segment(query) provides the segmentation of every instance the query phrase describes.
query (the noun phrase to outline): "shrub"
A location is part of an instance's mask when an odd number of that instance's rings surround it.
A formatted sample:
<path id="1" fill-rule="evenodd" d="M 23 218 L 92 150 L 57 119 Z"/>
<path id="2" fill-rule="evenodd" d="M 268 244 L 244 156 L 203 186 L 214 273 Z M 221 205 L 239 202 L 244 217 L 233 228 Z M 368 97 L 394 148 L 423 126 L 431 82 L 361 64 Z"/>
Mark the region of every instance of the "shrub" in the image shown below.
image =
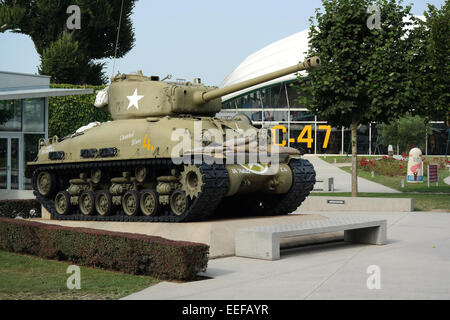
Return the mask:
<path id="1" fill-rule="evenodd" d="M 36 218 L 41 217 L 41 204 L 35 199 L 28 200 L 0 200 L 0 217 L 17 218 L 15 217 L 30 218 Z"/>
<path id="2" fill-rule="evenodd" d="M 375 171 L 373 172 L 380 175 L 391 176 L 405 176 L 407 173 L 408 158 L 401 160 L 397 160 L 393 157 L 383 156 L 382 158 L 372 159 L 367 159 L 364 157 L 361 158 L 359 162 L 359 169 L 368 172 Z M 427 174 L 426 169 L 429 164 L 438 164 L 439 169 L 445 169 L 448 163 L 448 160 L 442 157 L 432 157 L 434 158 L 425 157 L 423 160 L 423 173 L 426 177 Z"/>
<path id="3" fill-rule="evenodd" d="M 109 113 L 103 108 L 96 108 L 94 105 L 96 91 L 103 89 L 105 86 L 79 86 L 64 84 L 52 84 L 51 88 L 61 88 L 82 89 L 86 88 L 95 90 L 93 94 L 73 96 L 53 97 L 49 97 L 49 138 L 55 135 L 62 137 L 73 133 L 79 128 L 95 121 L 104 122 L 108 121 L 112 119 Z"/>
<path id="4" fill-rule="evenodd" d="M 133 274 L 149 275 L 161 279 L 191 280 L 195 278 L 198 273 L 206 269 L 208 258 L 209 247 L 204 244 L 169 240 L 159 237 L 134 234 L 113 232 L 91 229 L 65 227 L 15 219 L 0 218 L 0 250 L 35 255 L 49 259 L 67 260 L 79 265 L 103 268 Z"/>

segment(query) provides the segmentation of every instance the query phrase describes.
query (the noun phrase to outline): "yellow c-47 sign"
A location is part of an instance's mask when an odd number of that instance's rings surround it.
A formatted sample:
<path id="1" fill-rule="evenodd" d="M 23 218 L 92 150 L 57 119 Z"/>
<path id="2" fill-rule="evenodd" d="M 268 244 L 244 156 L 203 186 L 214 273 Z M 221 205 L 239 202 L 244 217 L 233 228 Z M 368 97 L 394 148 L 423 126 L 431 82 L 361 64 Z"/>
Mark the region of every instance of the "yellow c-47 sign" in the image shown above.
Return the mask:
<path id="1" fill-rule="evenodd" d="M 306 125 L 301 132 L 297 139 L 291 138 L 289 140 L 290 143 L 303 143 L 307 144 L 308 149 L 312 148 L 312 145 L 314 141 L 312 137 L 312 125 Z M 280 132 L 285 133 L 288 131 L 284 125 L 277 125 L 272 128 L 272 141 L 273 145 L 278 146 L 286 146 L 288 141 L 284 140 L 280 143 L 277 143 L 277 135 L 278 131 L 282 131 Z M 325 150 L 328 146 L 331 133 L 331 125 L 319 125 L 318 130 L 327 130 L 324 141 L 323 148 Z"/>

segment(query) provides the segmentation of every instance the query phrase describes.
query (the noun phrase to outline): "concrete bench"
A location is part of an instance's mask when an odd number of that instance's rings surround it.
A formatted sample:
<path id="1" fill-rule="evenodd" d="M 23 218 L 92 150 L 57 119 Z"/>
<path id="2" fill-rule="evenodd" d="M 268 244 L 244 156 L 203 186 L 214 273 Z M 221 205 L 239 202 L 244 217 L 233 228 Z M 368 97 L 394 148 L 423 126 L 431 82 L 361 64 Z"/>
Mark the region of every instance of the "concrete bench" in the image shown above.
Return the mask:
<path id="1" fill-rule="evenodd" d="M 334 192 L 334 178 L 332 177 L 320 178 L 322 177 L 317 177 L 316 179 L 316 183 L 314 187 L 314 191 L 321 191 L 330 192 Z M 322 188 L 316 188 L 317 183 L 322 183 Z"/>
<path id="2" fill-rule="evenodd" d="M 256 227 L 242 229 L 236 230 L 235 245 L 235 252 L 236 256 L 269 260 L 276 260 L 280 259 L 280 239 L 305 235 L 344 231 L 344 241 L 371 244 L 382 245 L 386 244 L 387 238 L 387 224 L 386 220 L 376 220 L 358 217 L 342 217 L 311 221 L 307 221 L 299 223 Z"/>

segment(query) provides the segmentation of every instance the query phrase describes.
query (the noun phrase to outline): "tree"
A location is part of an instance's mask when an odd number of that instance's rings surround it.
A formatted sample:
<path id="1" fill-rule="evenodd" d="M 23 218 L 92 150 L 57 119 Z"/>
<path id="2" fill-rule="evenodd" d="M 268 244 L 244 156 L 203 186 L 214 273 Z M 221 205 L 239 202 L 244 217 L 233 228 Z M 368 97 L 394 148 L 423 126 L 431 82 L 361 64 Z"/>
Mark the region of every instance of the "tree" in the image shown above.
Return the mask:
<path id="1" fill-rule="evenodd" d="M 50 0 L 0 0 L 0 26 L 4 26 L 2 32 L 9 30 L 13 32 L 29 35 L 34 43 L 38 54 L 43 58 L 45 54 L 45 50 L 49 50 L 54 42 L 60 42 L 53 45 L 52 52 L 62 48 L 62 44 L 68 46 L 68 42 L 61 42 L 64 32 L 70 32 L 72 41 L 77 44 L 79 53 L 83 62 L 80 66 L 86 78 L 80 79 L 78 74 L 74 74 L 74 78 L 69 82 L 73 84 L 82 84 L 86 81 L 95 81 L 103 78 L 102 65 L 93 61 L 95 60 L 115 57 L 117 30 L 122 8 L 122 15 L 120 32 L 117 49 L 117 57 L 121 58 L 133 48 L 135 40 L 131 20 L 131 16 L 136 0 L 123 0 L 123 10 L 122 6 L 122 0 L 60 0 L 56 3 Z M 71 15 L 66 12 L 70 5 L 77 5 L 80 9 L 81 29 L 68 30 L 67 22 Z M 50 57 L 54 60 L 57 56 L 53 54 L 48 54 L 45 63 L 49 64 Z M 64 66 L 53 67 L 49 70 L 53 71 L 64 70 Z M 62 78 L 57 74 L 48 74 L 57 78 Z M 40 68 L 45 69 L 50 68 L 44 64 Z M 61 63 L 67 62 L 65 57 Z M 57 59 L 52 65 L 58 64 Z"/>
<path id="2" fill-rule="evenodd" d="M 428 11 L 424 13 L 426 20 L 415 19 L 418 27 L 411 31 L 410 37 L 414 40 L 414 53 L 412 60 L 410 76 L 415 86 L 416 97 L 415 112 L 424 116 L 432 120 L 444 120 L 450 108 L 450 36 L 450 1 L 447 0 L 440 10 L 434 6 L 429 4 Z"/>
<path id="3" fill-rule="evenodd" d="M 403 20 L 410 12 L 410 6 L 403 7 L 394 0 L 323 0 L 324 14 L 316 9 L 315 22 L 312 16 L 310 20 L 310 46 L 308 54 L 321 56 L 322 66 L 308 73 L 308 81 L 301 77 L 298 85 L 299 101 L 321 118 L 327 120 L 331 125 L 350 127 L 352 134 L 352 196 L 357 196 L 357 131 L 358 125 L 373 121 L 382 122 L 398 118 L 409 110 L 413 93 L 412 82 L 406 77 L 408 66 L 408 58 L 411 53 L 411 41 L 405 35 L 405 26 L 409 24 Z M 369 6 L 377 7 L 369 11 Z"/>
<path id="4" fill-rule="evenodd" d="M 62 36 L 50 44 L 49 48 L 44 49 L 41 60 L 41 65 L 38 72 L 41 74 L 51 75 L 51 82 L 56 84 L 87 83 L 96 85 L 104 83 L 106 79 L 102 70 L 104 64 L 98 63 L 94 63 L 88 59 L 80 49 L 78 41 L 73 41 L 71 34 L 63 33 Z"/>
<path id="5" fill-rule="evenodd" d="M 418 147 L 423 151 L 425 148 L 425 141 L 427 132 L 431 132 L 431 127 L 425 118 L 415 115 L 410 114 L 390 123 L 384 123 L 377 126 L 382 144 L 387 145 L 391 144 L 394 146 L 398 145 L 401 153 L 408 153 L 411 147 Z"/>

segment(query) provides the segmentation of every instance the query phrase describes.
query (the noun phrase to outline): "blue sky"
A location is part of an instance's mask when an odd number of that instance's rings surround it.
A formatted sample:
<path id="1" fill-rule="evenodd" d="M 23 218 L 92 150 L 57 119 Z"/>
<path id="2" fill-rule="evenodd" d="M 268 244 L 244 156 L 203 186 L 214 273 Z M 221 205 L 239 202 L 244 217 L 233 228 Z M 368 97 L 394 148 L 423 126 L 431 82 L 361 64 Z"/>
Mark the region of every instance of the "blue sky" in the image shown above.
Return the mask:
<path id="1" fill-rule="evenodd" d="M 199 0 L 182 1 L 178 0 L 167 1 L 139 0 L 132 16 L 136 35 L 136 45 L 124 58 L 116 60 L 116 70 L 126 73 L 141 70 L 147 75 L 158 75 L 162 77 L 170 73 L 175 78 L 192 79 L 199 76 L 205 84 L 217 85 L 249 55 L 273 42 L 309 27 L 309 17 L 313 15 L 315 8 L 321 8 L 321 0 L 296 1 L 292 0 L 229 0 L 225 1 Z M 33 44 L 28 36 L 8 32 L 0 34 L 0 70 L 28 73 L 36 73 L 40 61 Z M 422 15 L 428 2 L 440 7 L 445 0 L 429 0 L 427 1 L 404 1 L 405 4 L 413 3 L 413 14 Z M 112 60 L 104 60 L 108 63 L 106 70 L 109 78 L 112 71 Z"/>

